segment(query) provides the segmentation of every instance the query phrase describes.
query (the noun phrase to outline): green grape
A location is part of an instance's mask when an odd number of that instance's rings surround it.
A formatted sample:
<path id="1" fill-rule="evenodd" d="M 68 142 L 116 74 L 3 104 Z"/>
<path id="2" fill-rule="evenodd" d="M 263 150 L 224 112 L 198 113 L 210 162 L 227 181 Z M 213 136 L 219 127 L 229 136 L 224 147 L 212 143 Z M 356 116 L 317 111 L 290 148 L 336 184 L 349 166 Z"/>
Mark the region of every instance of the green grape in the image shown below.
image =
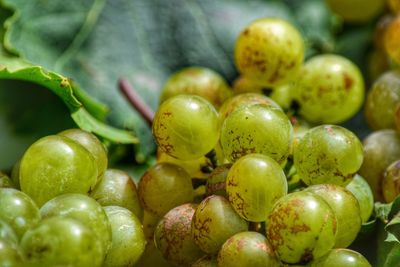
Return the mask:
<path id="1" fill-rule="evenodd" d="M 257 105 L 245 106 L 234 111 L 224 121 L 221 128 L 221 140 L 220 140 L 225 157 L 232 162 L 233 162 L 241 157 L 251 153 L 260 153 L 271 157 L 279 163 L 283 163 L 289 155 L 291 147 L 293 135 L 292 125 L 285 114 L 281 110 L 261 104 L 255 104 Z"/>
<path id="2" fill-rule="evenodd" d="M 387 167 L 384 173 L 383 179 L 382 182 L 382 189 L 384 200 L 388 203 L 392 202 L 399 194 L 400 196 L 400 160 L 397 160 Z"/>
<path id="3" fill-rule="evenodd" d="M 248 227 L 248 223 L 237 214 L 228 201 L 223 196 L 212 195 L 203 200 L 199 205 L 194 214 L 192 221 L 192 235 L 196 243 L 202 250 L 208 254 L 216 255 L 224 242 L 233 235 L 240 232 L 247 231 Z"/>
<path id="4" fill-rule="evenodd" d="M 0 188 L 15 188 L 13 181 L 5 174 L 1 172 L 0 173 Z"/>
<path id="5" fill-rule="evenodd" d="M 136 215 L 140 220 L 143 216 L 143 211 L 141 207 L 136 186 L 131 177 L 125 172 L 120 170 L 114 169 L 107 169 L 96 185 L 94 189 L 90 192 L 90 196 L 97 201 L 100 205 L 105 206 L 120 206 L 128 209 Z"/>
<path id="6" fill-rule="evenodd" d="M 213 171 L 209 176 L 207 180 L 206 189 L 206 194 L 207 196 L 214 195 L 221 195 L 219 196 L 227 197 L 226 188 L 226 181 L 228 174 L 229 171 L 232 165 L 233 164 L 225 164 L 219 166 L 213 170 Z"/>
<path id="7" fill-rule="evenodd" d="M 165 260 L 161 254 L 161 252 L 156 248 L 155 244 L 152 239 L 151 242 L 147 243 L 144 251 L 141 257 L 135 266 L 138 267 L 173 267 L 175 266 Z"/>
<path id="8" fill-rule="evenodd" d="M 299 114 L 307 120 L 314 123 L 330 123 L 334 124 L 343 122 L 355 115 L 362 105 L 364 98 L 364 82 L 360 71 L 357 66 L 347 59 L 337 55 L 326 54 L 313 57 L 306 62 L 299 77 L 294 86 L 295 98 L 300 105 Z"/>
<path id="9" fill-rule="evenodd" d="M 217 267 L 217 259 L 214 257 L 209 255 L 205 255 L 193 264 L 192 265 L 191 267 Z"/>
<path id="10" fill-rule="evenodd" d="M 3 267 L 24 267 L 22 254 L 19 248 L 13 243 L 8 241 L 8 240 L 0 238 L 0 266 Z"/>
<path id="11" fill-rule="evenodd" d="M 381 130 L 372 133 L 365 138 L 363 142 L 364 154 L 364 160 L 359 172 L 359 173 L 369 184 L 373 192 L 375 201 L 383 201 L 382 184 L 382 180 L 385 169 L 393 162 L 400 159 L 400 135 L 394 130 Z"/>
<path id="12" fill-rule="evenodd" d="M 95 235 L 101 243 L 104 254 L 107 252 L 111 245 L 111 228 L 107 216 L 99 203 L 98 203 L 93 199 L 85 195 L 77 194 L 65 194 L 56 197 L 47 202 L 41 207 L 40 212 L 43 218 L 47 218 L 56 216 L 75 219 L 83 224 L 93 231 Z"/>
<path id="13" fill-rule="evenodd" d="M 293 83 L 288 83 L 277 87 L 275 87 L 270 95 L 270 98 L 276 102 L 279 106 L 286 110 L 290 109 L 293 101 L 294 99 L 294 95 L 295 91 Z"/>
<path id="14" fill-rule="evenodd" d="M 396 109 L 400 104 L 400 71 L 389 71 L 380 76 L 375 82 L 372 88 L 368 93 L 367 98 L 365 105 L 365 117 L 370 127 L 376 130 L 381 129 L 394 128 L 396 127 L 395 122 Z"/>
<path id="15" fill-rule="evenodd" d="M 159 216 L 145 210 L 144 209 L 143 221 L 142 219 L 143 230 L 146 240 L 150 240 L 152 243 L 154 239 L 154 232 L 159 222 L 162 218 L 162 216 Z"/>
<path id="16" fill-rule="evenodd" d="M 162 90 L 160 101 L 161 103 L 170 98 L 177 95 L 184 94 L 197 95 L 204 98 L 217 108 L 222 105 L 225 100 L 232 95 L 232 92 L 222 76 L 210 69 L 202 67 L 188 67 L 177 72 L 170 76 Z"/>
<path id="17" fill-rule="evenodd" d="M 384 8 L 385 4 L 385 0 L 367 0 L 369 1 L 361 0 L 326 0 L 327 3 L 332 10 L 334 12 L 341 16 L 346 22 L 357 23 L 364 23 L 369 21 L 381 13 Z"/>
<path id="18" fill-rule="evenodd" d="M 58 133 L 58 135 L 64 136 L 69 138 L 80 144 L 90 152 L 94 158 L 97 165 L 98 173 L 99 178 L 106 171 L 108 162 L 107 154 L 106 150 L 104 146 L 97 137 L 93 134 L 80 129 L 69 129 L 62 132 Z"/>
<path id="19" fill-rule="evenodd" d="M 28 266 L 69 266 L 92 267 L 101 266 L 104 256 L 104 252 L 101 248 L 100 242 L 96 237 L 93 231 L 76 220 L 70 218 L 52 217 L 43 220 L 37 225 L 26 232 L 21 241 L 21 247 L 26 257 Z"/>
<path id="20" fill-rule="evenodd" d="M 300 140 L 294 151 L 294 163 L 297 171 L 301 178 L 307 185 L 329 183 L 345 186 L 351 181 L 354 175 L 359 169 L 363 161 L 363 152 L 362 144 L 352 132 L 342 127 L 334 125 L 322 125 L 310 129 Z"/>
<path id="21" fill-rule="evenodd" d="M 170 98 L 161 105 L 155 115 L 153 123 L 153 134 L 158 145 L 161 150 L 172 156 L 182 160 L 193 160 L 202 157 L 214 148 L 218 141 L 219 135 L 219 126 L 218 113 L 212 105 L 204 99 L 198 96 L 190 95 L 180 95 Z"/>
<path id="22" fill-rule="evenodd" d="M 56 196 L 66 193 L 80 193 L 85 194 L 94 186 L 97 180 L 97 168 L 95 164 L 93 156 L 82 146 L 74 141 L 66 137 L 53 135 L 42 138 L 31 145 L 25 153 L 21 161 L 20 168 L 20 180 L 21 190 L 27 194 L 40 206 Z"/>
<path id="23" fill-rule="evenodd" d="M 236 65 L 240 73 L 254 82 L 263 86 L 276 86 L 285 83 L 294 78 L 298 72 L 303 61 L 305 51 L 303 38 L 296 28 L 288 22 L 278 18 L 263 18 L 253 22 L 243 30 L 236 41 L 234 57 Z"/>
<path id="24" fill-rule="evenodd" d="M 388 54 L 392 60 L 393 59 L 397 64 L 400 64 L 400 48 L 399 50 L 400 44 L 400 17 L 396 17 L 390 24 L 387 29 L 385 33 L 384 39 L 385 49 Z"/>
<path id="25" fill-rule="evenodd" d="M 326 201 L 332 209 L 336 217 L 337 223 L 337 227 L 335 243 L 335 248 L 344 248 L 349 246 L 356 238 L 360 230 L 362 221 L 361 220 L 360 206 L 356 197 L 348 190 L 340 186 L 332 184 L 321 184 L 309 187 L 305 190 L 316 194 Z"/>
<path id="26" fill-rule="evenodd" d="M 141 178 L 138 185 L 139 198 L 144 209 L 160 217 L 173 208 L 179 205 L 193 201 L 194 197 L 194 192 L 189 174 L 182 168 L 176 165 L 168 163 L 160 163 L 146 171 L 146 172 Z"/>
<path id="27" fill-rule="evenodd" d="M 366 180 L 362 177 L 360 175 L 356 174 L 352 181 L 346 186 L 346 189 L 353 193 L 353 194 L 357 199 L 359 203 L 360 209 L 360 213 L 362 221 L 362 223 L 364 223 L 368 221 L 372 213 L 374 206 L 374 200 L 372 191 Z"/>
<path id="28" fill-rule="evenodd" d="M 226 182 L 226 190 L 230 203 L 239 215 L 248 221 L 257 222 L 261 222 L 266 220 L 273 206 L 277 200 L 287 194 L 288 188 L 286 177 L 280 165 L 271 158 L 267 156 L 259 154 L 250 154 L 241 158 L 234 163 L 229 172 Z"/>
<path id="29" fill-rule="evenodd" d="M 22 192 L 15 189 L 7 188 L 0 188 L 0 220 L 2 220 L 10 226 L 11 226 L 19 238 L 31 227 L 38 223 L 40 219 L 40 215 L 39 210 L 35 203 L 29 196 Z"/>
<path id="30" fill-rule="evenodd" d="M 234 80 L 233 85 L 233 92 L 235 95 L 249 93 L 253 93 L 262 94 L 263 92 L 264 86 L 258 84 L 249 79 L 244 76 L 240 75 L 237 79 Z"/>
<path id="31" fill-rule="evenodd" d="M 334 246 L 336 231 L 336 219 L 333 211 L 329 205 L 319 196 L 310 192 L 301 191 L 289 194 L 278 201 L 270 214 L 267 226 L 267 237 L 281 261 L 292 264 L 299 263 L 306 263 L 325 254 Z"/>
<path id="32" fill-rule="evenodd" d="M 355 251 L 347 249 L 332 249 L 329 253 L 324 256 L 320 258 L 316 259 L 310 263 L 309 267 L 336 267 L 340 266 L 351 267 L 372 267 L 370 263 L 359 253 Z"/>
<path id="33" fill-rule="evenodd" d="M 19 176 L 20 170 L 20 160 L 18 160 L 18 162 L 14 165 L 12 169 L 11 176 L 12 181 L 15 186 L 16 189 L 20 189 L 20 180 Z"/>
<path id="34" fill-rule="evenodd" d="M 144 252 L 146 242 L 142 227 L 139 220 L 137 218 L 132 212 L 124 208 L 116 206 L 108 206 L 104 208 L 110 222 L 112 231 L 112 245 L 106 256 L 103 267 L 127 267 L 134 266 Z"/>
<path id="35" fill-rule="evenodd" d="M 18 240 L 19 241 L 17 236 L 13 229 L 5 222 L 1 220 L 0 221 L 0 240 L 6 240 L 9 242 L 13 244 L 18 244 Z"/>
<path id="36" fill-rule="evenodd" d="M 280 265 L 266 237 L 259 233 L 253 232 L 241 232 L 230 237 L 223 245 L 218 255 L 218 267 L 241 267 L 245 266 L 258 267 L 279 267 Z"/>
<path id="37" fill-rule="evenodd" d="M 161 253 L 166 260 L 178 266 L 190 266 L 204 254 L 195 243 L 191 233 L 191 226 L 193 215 L 196 209 L 197 205 L 188 203 L 174 208 L 168 212 L 158 224 L 154 236 L 156 246 L 161 252 Z"/>

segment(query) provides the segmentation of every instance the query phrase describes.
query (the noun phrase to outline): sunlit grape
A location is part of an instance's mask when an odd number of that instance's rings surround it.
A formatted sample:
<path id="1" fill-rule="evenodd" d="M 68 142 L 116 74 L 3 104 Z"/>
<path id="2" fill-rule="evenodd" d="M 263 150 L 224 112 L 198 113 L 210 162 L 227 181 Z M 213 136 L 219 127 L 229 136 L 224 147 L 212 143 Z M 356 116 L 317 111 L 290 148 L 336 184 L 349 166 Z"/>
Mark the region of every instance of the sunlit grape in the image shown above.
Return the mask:
<path id="1" fill-rule="evenodd" d="M 346 22 L 360 23 L 364 23 L 372 19 L 379 14 L 383 9 L 385 5 L 385 0 L 370 0 L 366 2 L 365 0 L 326 0 L 327 3 L 332 10 L 343 18 Z"/>
<path id="2" fill-rule="evenodd" d="M 310 263 L 309 267 L 336 267 L 340 266 L 351 267 L 372 267 L 370 263 L 359 253 L 355 251 L 347 249 L 333 249 L 324 256 L 320 258 L 316 259 Z"/>
<path id="3" fill-rule="evenodd" d="M 360 175 L 356 174 L 352 181 L 346 186 L 346 189 L 353 193 L 353 194 L 357 199 L 359 203 L 360 208 L 360 212 L 361 218 L 363 223 L 367 222 L 371 215 L 374 207 L 374 200 L 372 191 L 369 185 L 366 180 L 362 177 Z"/>
<path id="4" fill-rule="evenodd" d="M 400 48 L 399 50 L 400 44 L 400 17 L 397 17 L 391 22 L 386 31 L 385 34 L 384 42 L 386 51 L 389 55 L 396 63 L 400 64 Z"/>

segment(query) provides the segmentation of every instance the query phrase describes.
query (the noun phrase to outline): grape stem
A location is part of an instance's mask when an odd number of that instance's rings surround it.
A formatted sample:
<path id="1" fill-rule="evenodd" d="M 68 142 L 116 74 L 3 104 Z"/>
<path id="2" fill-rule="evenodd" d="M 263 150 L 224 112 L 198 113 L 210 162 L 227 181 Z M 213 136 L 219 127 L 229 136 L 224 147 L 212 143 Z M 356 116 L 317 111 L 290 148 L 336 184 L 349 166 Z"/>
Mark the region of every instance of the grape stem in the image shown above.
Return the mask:
<path id="1" fill-rule="evenodd" d="M 137 92 L 130 83 L 126 79 L 122 78 L 118 80 L 118 86 L 120 90 L 131 105 L 142 117 L 151 128 L 154 117 L 154 112 L 143 100 Z"/>

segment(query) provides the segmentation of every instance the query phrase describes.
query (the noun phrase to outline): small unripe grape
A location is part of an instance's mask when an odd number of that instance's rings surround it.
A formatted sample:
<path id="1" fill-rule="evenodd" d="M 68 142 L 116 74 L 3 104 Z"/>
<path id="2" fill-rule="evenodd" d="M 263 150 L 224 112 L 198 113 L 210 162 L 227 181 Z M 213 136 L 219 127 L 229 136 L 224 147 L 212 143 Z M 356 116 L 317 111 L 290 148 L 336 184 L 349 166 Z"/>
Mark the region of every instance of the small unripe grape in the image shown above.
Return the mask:
<path id="1" fill-rule="evenodd" d="M 397 160 L 387 167 L 384 173 L 384 176 L 382 182 L 382 189 L 384 198 L 387 203 L 392 202 L 399 194 L 400 196 L 400 160 Z"/>
<path id="2" fill-rule="evenodd" d="M 345 21 L 355 23 L 364 23 L 372 19 L 376 16 L 380 14 L 383 9 L 385 5 L 385 0 L 370 0 L 366 2 L 365 0 L 326 0 L 327 3 L 332 10 L 333 11 L 342 17 Z"/>
<path id="3" fill-rule="evenodd" d="M 219 195 L 225 197 L 227 197 L 226 188 L 226 181 L 228 174 L 229 171 L 232 166 L 232 164 L 225 164 L 220 166 L 219 166 L 213 170 L 213 171 L 209 176 L 207 180 L 206 188 L 206 192 L 207 196 L 214 195 Z"/>
<path id="4" fill-rule="evenodd" d="M 359 253 L 355 251 L 347 249 L 333 249 L 324 256 L 320 258 L 316 259 L 310 263 L 309 267 L 336 267 L 340 266 L 347 267 L 372 267 L 370 263 Z"/>
<path id="5" fill-rule="evenodd" d="M 360 207 L 360 211 L 362 222 L 364 223 L 368 221 L 373 211 L 374 205 L 374 200 L 372 191 L 369 185 L 366 180 L 362 177 L 360 175 L 356 174 L 352 181 L 346 186 L 346 189 L 353 193 L 353 194 L 357 199 L 359 203 Z"/>
<path id="6" fill-rule="evenodd" d="M 275 18 L 263 18 L 253 22 L 244 29 L 239 36 L 236 42 L 235 49 L 235 60 L 237 68 L 242 75 L 258 84 L 265 86 L 274 86 L 285 83 L 294 78 L 298 72 L 304 57 L 304 43 L 302 37 L 296 28 L 289 23 L 281 19 Z"/>
<path id="7" fill-rule="evenodd" d="M 398 17 L 392 21 L 388 27 L 385 33 L 384 42 L 386 51 L 389 55 L 396 63 L 400 64 L 400 48 L 399 50 L 400 44 L 400 17 Z"/>

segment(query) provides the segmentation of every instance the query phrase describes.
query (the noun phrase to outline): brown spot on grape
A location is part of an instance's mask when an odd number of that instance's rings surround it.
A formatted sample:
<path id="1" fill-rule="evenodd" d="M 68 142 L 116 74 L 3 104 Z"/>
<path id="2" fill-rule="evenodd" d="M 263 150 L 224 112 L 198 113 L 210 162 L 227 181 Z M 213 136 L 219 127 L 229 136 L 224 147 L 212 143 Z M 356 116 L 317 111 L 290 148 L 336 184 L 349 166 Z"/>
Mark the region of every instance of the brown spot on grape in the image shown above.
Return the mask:
<path id="1" fill-rule="evenodd" d="M 343 73 L 343 81 L 345 86 L 345 90 L 348 91 L 350 90 L 354 82 L 352 78 L 347 73 Z"/>
<path id="2" fill-rule="evenodd" d="M 312 260 L 313 260 L 313 250 L 309 248 L 307 248 L 305 249 L 300 261 L 302 262 L 300 263 L 306 263 Z"/>

